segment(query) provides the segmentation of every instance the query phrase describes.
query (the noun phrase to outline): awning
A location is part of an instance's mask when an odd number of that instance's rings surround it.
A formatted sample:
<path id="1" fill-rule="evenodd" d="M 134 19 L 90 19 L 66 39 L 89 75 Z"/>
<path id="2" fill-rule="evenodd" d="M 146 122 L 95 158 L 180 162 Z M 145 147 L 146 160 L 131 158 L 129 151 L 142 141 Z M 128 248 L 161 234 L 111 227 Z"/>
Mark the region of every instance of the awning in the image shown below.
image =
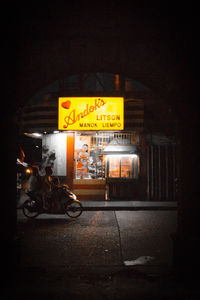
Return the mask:
<path id="1" fill-rule="evenodd" d="M 138 149 L 137 149 L 136 145 L 109 145 L 105 147 L 103 151 L 103 154 L 107 155 L 120 154 L 136 154 L 138 153 Z"/>

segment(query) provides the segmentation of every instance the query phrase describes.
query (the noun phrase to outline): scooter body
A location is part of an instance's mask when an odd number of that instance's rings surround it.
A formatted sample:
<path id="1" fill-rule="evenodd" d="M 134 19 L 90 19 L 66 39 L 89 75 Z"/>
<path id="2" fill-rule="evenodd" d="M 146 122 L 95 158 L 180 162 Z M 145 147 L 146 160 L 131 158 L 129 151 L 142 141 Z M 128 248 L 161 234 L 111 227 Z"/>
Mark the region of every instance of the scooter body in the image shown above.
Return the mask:
<path id="1" fill-rule="evenodd" d="M 83 209 L 82 205 L 73 192 L 69 190 L 67 186 L 60 186 L 58 189 L 49 196 L 47 195 L 46 199 L 47 209 L 44 209 L 42 204 L 41 197 L 37 196 L 30 192 L 26 194 L 30 197 L 25 201 L 22 208 L 23 210 L 24 215 L 28 218 L 36 218 L 38 215 L 43 214 L 65 214 L 72 218 L 76 218 L 82 214 L 82 209 Z M 51 205 L 52 203 L 56 203 L 56 207 Z"/>

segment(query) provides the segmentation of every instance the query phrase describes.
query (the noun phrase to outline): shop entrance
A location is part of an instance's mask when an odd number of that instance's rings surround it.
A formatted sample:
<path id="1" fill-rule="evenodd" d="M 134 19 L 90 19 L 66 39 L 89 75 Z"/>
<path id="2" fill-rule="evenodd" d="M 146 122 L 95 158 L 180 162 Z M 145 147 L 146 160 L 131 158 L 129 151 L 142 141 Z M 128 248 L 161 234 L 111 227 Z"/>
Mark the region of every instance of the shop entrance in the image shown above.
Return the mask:
<path id="1" fill-rule="evenodd" d="M 136 154 L 126 154 L 120 153 L 122 154 L 108 155 L 106 157 L 106 173 L 107 191 L 108 199 L 116 200 L 119 199 L 125 199 L 138 200 L 138 190 L 139 172 L 140 168 L 139 161 L 139 156 Z"/>
<path id="2" fill-rule="evenodd" d="M 77 132 L 75 135 L 74 158 L 74 188 L 81 198 L 87 198 L 112 199 L 116 200 L 118 198 L 135 198 L 138 182 L 140 166 L 139 161 L 139 156 L 135 153 L 137 149 L 135 145 L 135 133 L 131 132 L 125 132 L 121 133 L 113 132 L 97 132 L 87 133 Z"/>

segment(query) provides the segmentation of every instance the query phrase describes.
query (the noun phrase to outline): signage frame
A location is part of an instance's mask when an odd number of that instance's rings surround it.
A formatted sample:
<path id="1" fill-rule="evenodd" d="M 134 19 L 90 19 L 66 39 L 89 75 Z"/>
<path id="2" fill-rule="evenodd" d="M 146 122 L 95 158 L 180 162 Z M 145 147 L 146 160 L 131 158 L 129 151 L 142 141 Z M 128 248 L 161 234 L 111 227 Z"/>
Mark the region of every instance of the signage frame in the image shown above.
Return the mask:
<path id="1" fill-rule="evenodd" d="M 124 130 L 124 97 L 59 97 L 58 102 L 58 130 L 63 131 L 120 131 Z"/>

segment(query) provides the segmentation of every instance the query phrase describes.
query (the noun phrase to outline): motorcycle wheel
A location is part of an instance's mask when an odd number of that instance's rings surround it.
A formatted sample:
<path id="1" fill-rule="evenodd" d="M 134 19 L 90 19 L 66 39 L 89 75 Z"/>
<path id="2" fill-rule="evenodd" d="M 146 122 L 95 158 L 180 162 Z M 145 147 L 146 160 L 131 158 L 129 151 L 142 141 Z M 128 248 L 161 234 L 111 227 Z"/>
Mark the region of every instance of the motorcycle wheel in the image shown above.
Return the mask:
<path id="1" fill-rule="evenodd" d="M 81 203 L 79 202 L 81 201 L 76 200 L 72 200 L 74 201 L 66 205 L 65 212 L 68 216 L 72 218 L 76 218 L 80 216 L 82 214 L 82 210 L 83 208 Z"/>
<path id="2" fill-rule="evenodd" d="M 36 209 L 34 212 L 33 207 L 33 206 L 35 203 L 34 201 L 30 200 L 26 200 L 23 205 L 23 209 L 22 207 L 24 215 L 28 218 L 34 218 L 38 216 L 39 214 L 39 213 Z"/>

